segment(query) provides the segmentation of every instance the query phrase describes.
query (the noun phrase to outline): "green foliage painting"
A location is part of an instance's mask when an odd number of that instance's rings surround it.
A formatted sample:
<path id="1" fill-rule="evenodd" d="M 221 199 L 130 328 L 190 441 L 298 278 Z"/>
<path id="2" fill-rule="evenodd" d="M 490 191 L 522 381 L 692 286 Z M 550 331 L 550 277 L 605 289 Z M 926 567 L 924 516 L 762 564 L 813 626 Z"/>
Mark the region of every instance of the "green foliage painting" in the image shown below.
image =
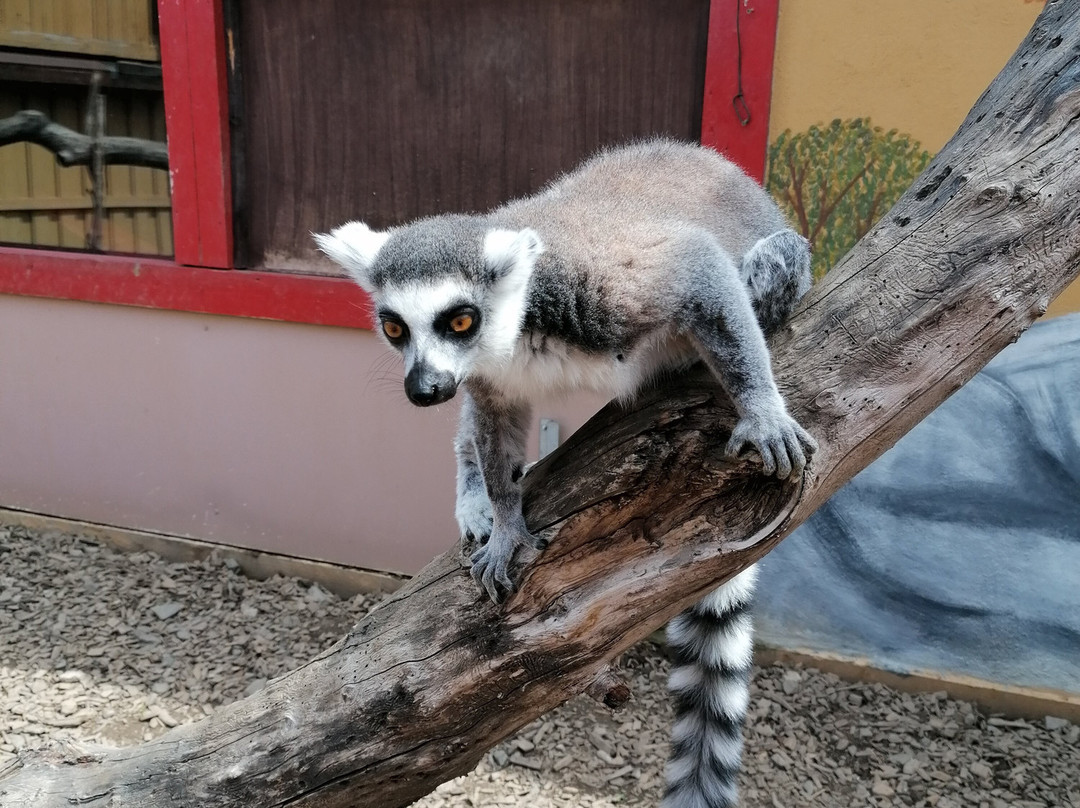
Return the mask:
<path id="1" fill-rule="evenodd" d="M 820 278 L 845 254 L 896 201 L 929 162 L 931 155 L 914 139 L 895 130 L 885 131 L 862 118 L 842 121 L 838 119 L 825 127 L 816 126 L 796 134 L 787 129 L 770 145 L 767 180 L 768 189 L 800 232 L 811 241 L 814 252 L 813 270 L 815 279 Z"/>

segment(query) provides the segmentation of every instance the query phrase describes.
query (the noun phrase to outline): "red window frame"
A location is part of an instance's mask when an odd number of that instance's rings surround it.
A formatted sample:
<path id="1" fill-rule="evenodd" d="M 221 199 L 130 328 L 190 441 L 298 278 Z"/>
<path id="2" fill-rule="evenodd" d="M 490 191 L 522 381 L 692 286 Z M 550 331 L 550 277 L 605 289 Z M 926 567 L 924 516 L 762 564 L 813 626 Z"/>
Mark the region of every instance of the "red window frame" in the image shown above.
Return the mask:
<path id="1" fill-rule="evenodd" d="M 239 269 L 234 266 L 226 54 L 222 0 L 158 0 L 164 96 L 169 148 L 175 259 L 82 253 L 0 246 L 0 293 L 349 327 L 372 328 L 370 309 L 365 293 L 345 279 Z M 701 142 L 722 151 L 760 181 L 764 174 L 773 63 L 779 0 L 710 0 Z M 732 103 L 737 91 L 740 42 L 742 91 L 751 118 L 743 126 Z"/>
<path id="2" fill-rule="evenodd" d="M 702 120 L 701 143 L 722 152 L 760 182 L 764 181 L 768 143 L 774 57 L 779 13 L 779 0 L 711 0 L 707 46 Z M 741 84 L 743 106 L 735 106 Z"/>

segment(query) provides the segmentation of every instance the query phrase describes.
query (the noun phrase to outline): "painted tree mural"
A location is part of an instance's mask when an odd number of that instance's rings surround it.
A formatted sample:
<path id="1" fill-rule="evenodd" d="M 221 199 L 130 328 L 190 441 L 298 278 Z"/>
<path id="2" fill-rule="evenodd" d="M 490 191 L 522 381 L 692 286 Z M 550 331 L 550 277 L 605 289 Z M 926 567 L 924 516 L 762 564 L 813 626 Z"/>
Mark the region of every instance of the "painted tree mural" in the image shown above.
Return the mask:
<path id="1" fill-rule="evenodd" d="M 786 129 L 770 146 L 766 183 L 770 191 L 802 234 L 811 241 L 814 251 L 814 278 L 820 278 L 844 255 L 897 200 L 929 162 L 931 155 L 914 139 L 895 130 L 886 131 L 871 125 L 867 118 L 837 120 L 824 127 L 816 126 L 796 134 Z"/>

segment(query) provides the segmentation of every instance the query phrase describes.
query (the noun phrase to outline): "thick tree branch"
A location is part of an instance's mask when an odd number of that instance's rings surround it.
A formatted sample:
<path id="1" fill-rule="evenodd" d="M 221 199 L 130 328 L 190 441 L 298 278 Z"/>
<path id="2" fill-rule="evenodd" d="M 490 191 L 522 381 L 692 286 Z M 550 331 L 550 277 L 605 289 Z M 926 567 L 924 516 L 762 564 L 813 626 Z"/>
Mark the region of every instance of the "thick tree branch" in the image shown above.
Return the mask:
<path id="1" fill-rule="evenodd" d="M 51 121 L 45 114 L 35 110 L 23 110 L 7 118 L 0 119 L 0 147 L 12 143 L 26 141 L 35 143 L 52 151 L 62 166 L 89 165 L 92 159 L 94 139 Z M 111 136 L 100 139 L 104 163 L 109 164 L 120 164 L 164 169 L 168 169 L 167 144 L 133 137 Z"/>
<path id="2" fill-rule="evenodd" d="M 895 208 L 809 296 L 787 330 L 774 340 L 775 370 L 792 410 L 823 446 L 803 483 L 778 483 L 755 474 L 751 464 L 731 465 L 721 455 L 732 414 L 708 377 L 700 374 L 645 396 L 631 408 L 609 407 L 526 477 L 526 511 L 531 527 L 546 530 L 552 545 L 526 572 L 521 589 L 501 610 L 482 600 L 453 550 L 438 559 L 332 649 L 253 696 L 140 747 L 31 757 L 0 777 L 0 802 L 5 808 L 67 806 L 403 806 L 476 763 L 485 749 L 605 675 L 607 662 L 715 585 L 761 557 L 830 496 L 1022 333 L 1080 268 L 1080 0 L 1050 0 L 1032 32 L 953 138 Z"/>

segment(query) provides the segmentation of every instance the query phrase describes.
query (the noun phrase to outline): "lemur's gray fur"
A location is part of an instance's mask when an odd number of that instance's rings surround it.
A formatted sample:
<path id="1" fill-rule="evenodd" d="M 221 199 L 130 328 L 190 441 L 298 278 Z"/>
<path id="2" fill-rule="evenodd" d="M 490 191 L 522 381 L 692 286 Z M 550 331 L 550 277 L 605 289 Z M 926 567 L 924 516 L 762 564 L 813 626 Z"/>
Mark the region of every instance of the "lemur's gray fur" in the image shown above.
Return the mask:
<path id="1" fill-rule="evenodd" d="M 733 456 L 749 444 L 759 451 L 765 474 L 799 474 L 817 444 L 788 414 L 772 375 L 764 334 L 778 328 L 811 282 L 808 242 L 792 230 L 768 195 L 739 169 L 709 149 L 658 139 L 600 153 L 541 192 L 480 215 L 439 215 L 380 233 L 354 221 L 316 238 L 319 246 L 373 296 L 381 335 L 405 356 L 405 393 L 417 405 L 437 404 L 464 390 L 456 452 L 458 467 L 456 515 L 463 539 L 480 542 L 471 557 L 472 575 L 496 603 L 515 589 L 510 567 L 518 551 L 543 548 L 527 528 L 521 511 L 521 486 L 531 399 L 585 388 L 627 400 L 660 371 L 703 358 L 732 399 L 740 416 L 726 449 Z M 755 573 L 751 567 L 671 623 L 668 634 L 679 663 L 671 678 L 678 712 L 665 808 L 717 808 L 734 805 L 752 641 L 748 611 Z"/>

